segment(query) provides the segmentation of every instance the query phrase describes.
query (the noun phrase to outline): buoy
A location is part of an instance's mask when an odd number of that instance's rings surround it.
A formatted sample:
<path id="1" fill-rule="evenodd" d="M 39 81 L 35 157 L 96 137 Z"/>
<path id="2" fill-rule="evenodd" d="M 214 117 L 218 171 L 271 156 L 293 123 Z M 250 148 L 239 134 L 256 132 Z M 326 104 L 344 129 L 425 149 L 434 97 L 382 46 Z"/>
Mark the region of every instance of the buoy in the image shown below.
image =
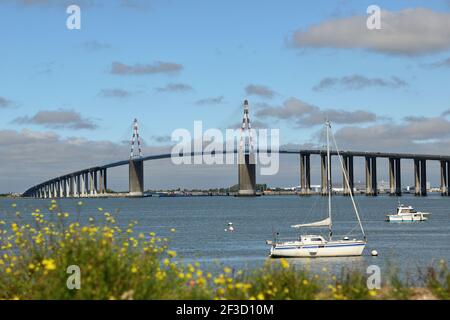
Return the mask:
<path id="1" fill-rule="evenodd" d="M 372 250 L 371 253 L 372 256 L 378 256 L 378 252 L 376 250 Z"/>

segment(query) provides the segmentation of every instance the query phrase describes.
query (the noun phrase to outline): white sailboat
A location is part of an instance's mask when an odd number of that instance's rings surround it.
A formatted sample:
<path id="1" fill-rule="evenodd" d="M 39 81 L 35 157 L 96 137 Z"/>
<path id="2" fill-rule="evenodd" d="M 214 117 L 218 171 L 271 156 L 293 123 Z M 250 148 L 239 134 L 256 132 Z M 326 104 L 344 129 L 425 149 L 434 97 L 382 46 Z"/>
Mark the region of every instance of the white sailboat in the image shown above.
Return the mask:
<path id="1" fill-rule="evenodd" d="M 361 256 L 366 245 L 367 240 L 353 196 L 353 192 L 350 192 L 351 201 L 363 236 L 363 240 L 353 239 L 344 236 L 342 239 L 333 239 L 332 226 L 331 193 L 331 174 L 330 170 L 331 166 L 330 147 L 330 130 L 331 126 L 329 121 L 326 122 L 327 150 L 327 159 L 328 163 L 327 176 L 328 210 L 328 217 L 323 220 L 311 223 L 292 225 L 293 228 L 329 228 L 329 236 L 327 240 L 321 235 L 314 235 L 312 234 L 300 235 L 297 239 L 285 241 L 279 241 L 276 237 L 274 241 L 267 241 L 267 244 L 271 245 L 270 256 L 275 258 L 284 257 L 300 258 L 305 257 L 332 257 L 355 256 Z M 333 139 L 341 166 L 344 178 L 348 188 L 350 189 L 347 173 L 344 169 L 342 161 L 333 135 Z"/>

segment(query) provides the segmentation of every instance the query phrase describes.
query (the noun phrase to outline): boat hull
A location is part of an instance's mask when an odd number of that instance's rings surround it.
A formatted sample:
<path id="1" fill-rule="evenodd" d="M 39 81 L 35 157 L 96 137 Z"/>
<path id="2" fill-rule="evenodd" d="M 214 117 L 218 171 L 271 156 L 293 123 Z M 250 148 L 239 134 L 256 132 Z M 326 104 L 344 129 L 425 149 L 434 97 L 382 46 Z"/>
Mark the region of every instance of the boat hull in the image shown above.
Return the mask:
<path id="1" fill-rule="evenodd" d="M 347 241 L 343 242 L 339 241 L 340 242 L 329 242 L 325 244 L 313 245 L 296 244 L 295 242 L 283 244 L 274 244 L 271 248 L 270 256 L 274 258 L 305 258 L 328 257 L 360 256 L 361 256 L 366 244 L 364 241 Z"/>
<path id="2" fill-rule="evenodd" d="M 388 215 L 386 219 L 386 221 L 391 222 L 419 222 L 426 221 L 429 219 L 423 215 L 415 216 L 406 216 L 392 215 Z"/>

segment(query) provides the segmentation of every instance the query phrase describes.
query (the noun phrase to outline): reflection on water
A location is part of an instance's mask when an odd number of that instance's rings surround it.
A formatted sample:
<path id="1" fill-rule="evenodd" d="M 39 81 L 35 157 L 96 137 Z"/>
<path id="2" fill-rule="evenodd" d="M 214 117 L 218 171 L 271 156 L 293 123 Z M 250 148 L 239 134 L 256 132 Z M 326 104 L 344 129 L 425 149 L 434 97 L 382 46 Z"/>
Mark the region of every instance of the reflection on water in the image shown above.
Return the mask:
<path id="1" fill-rule="evenodd" d="M 63 210 L 72 213 L 71 219 L 78 217 L 85 222 L 90 217 L 101 217 L 98 207 L 117 215 L 118 223 L 124 225 L 133 220 L 139 221 L 136 231 L 143 232 L 155 231 L 160 236 L 171 238 L 171 248 L 176 250 L 180 259 L 187 262 L 198 261 L 210 268 L 220 268 L 225 265 L 241 269 L 276 262 L 268 258 L 269 248 L 264 241 L 271 239 L 274 231 L 279 232 L 282 237 L 298 237 L 297 230 L 290 228 L 291 225 L 322 219 L 327 216 L 326 199 L 319 197 L 276 196 L 251 198 L 217 197 L 114 199 L 82 199 L 83 205 L 77 214 L 78 199 L 63 199 L 57 201 Z M 325 268 L 331 271 L 339 271 L 342 267 L 363 270 L 369 265 L 375 264 L 386 270 L 389 264 L 395 265 L 405 271 L 413 273 L 417 271 L 417 267 L 424 267 L 443 259 L 448 262 L 450 257 L 450 198 L 435 196 L 425 198 L 403 197 L 402 202 L 413 206 L 419 210 L 432 212 L 430 220 L 426 222 L 410 223 L 388 223 L 384 221 L 386 214 L 396 211 L 397 199 L 383 196 L 374 198 L 361 196 L 356 198 L 368 239 L 368 244 L 362 257 L 336 258 L 290 259 L 290 263 L 300 267 L 307 267 L 316 272 Z M 359 231 L 350 200 L 343 197 L 334 197 L 333 211 L 334 234 L 343 236 L 349 234 L 359 235 Z M 29 213 L 38 208 L 43 212 L 48 212 L 49 200 L 27 199 L 0 199 L 0 219 L 13 220 L 16 211 L 21 211 L 24 219 L 32 219 Z M 224 230 L 229 222 L 233 222 L 234 232 L 228 232 Z M 379 257 L 372 257 L 369 252 L 374 249 L 378 251 Z M 170 228 L 177 228 L 177 233 L 171 233 Z M 11 207 L 11 203 L 17 203 L 16 209 Z"/>

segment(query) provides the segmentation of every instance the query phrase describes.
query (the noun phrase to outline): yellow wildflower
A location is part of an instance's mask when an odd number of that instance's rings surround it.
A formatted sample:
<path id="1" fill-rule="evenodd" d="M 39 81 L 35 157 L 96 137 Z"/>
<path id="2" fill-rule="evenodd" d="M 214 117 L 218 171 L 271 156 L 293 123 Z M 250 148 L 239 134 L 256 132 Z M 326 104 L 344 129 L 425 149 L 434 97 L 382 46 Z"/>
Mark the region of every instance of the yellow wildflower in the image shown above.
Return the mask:
<path id="1" fill-rule="evenodd" d="M 280 261 L 282 268 L 287 269 L 285 268 L 289 268 L 289 264 L 287 260 L 283 258 L 281 259 L 280 260 Z"/>
<path id="2" fill-rule="evenodd" d="M 43 265 L 46 270 L 51 271 L 56 269 L 56 265 L 54 259 L 44 259 L 42 262 Z"/>
<path id="3" fill-rule="evenodd" d="M 177 255 L 175 251 L 171 250 L 168 250 L 167 253 L 170 257 L 176 257 L 176 255 Z"/>

